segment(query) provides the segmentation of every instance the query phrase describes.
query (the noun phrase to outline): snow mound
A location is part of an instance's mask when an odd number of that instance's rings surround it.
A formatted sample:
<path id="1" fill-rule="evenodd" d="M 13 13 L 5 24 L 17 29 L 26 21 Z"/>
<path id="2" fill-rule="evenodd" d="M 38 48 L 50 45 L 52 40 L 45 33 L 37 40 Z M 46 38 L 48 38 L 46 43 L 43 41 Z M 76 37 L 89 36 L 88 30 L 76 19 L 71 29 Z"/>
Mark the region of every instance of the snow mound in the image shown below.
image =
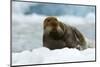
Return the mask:
<path id="1" fill-rule="evenodd" d="M 76 49 L 62 48 L 64 49 L 49 50 L 48 48 L 42 47 L 41 48 L 35 49 L 31 51 L 25 51 L 18 53 L 13 53 L 12 56 L 12 64 L 15 65 L 19 65 L 34 64 L 39 64 L 54 63 L 69 62 L 84 61 L 96 60 L 95 59 L 95 48 L 89 48 L 85 50 L 81 51 L 80 51 Z"/>

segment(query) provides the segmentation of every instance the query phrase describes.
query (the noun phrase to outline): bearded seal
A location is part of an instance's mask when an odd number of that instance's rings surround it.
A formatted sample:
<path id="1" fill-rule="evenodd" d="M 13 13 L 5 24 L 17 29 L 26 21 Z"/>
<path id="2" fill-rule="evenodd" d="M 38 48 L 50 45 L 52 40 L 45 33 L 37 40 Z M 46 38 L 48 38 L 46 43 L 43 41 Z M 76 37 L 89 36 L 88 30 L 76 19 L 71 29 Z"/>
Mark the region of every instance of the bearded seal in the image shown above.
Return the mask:
<path id="1" fill-rule="evenodd" d="M 65 24 L 57 19 L 56 17 L 51 16 L 46 18 L 45 19 L 43 25 L 43 46 L 49 48 L 51 50 L 65 48 L 65 47 L 70 48 L 75 48 L 81 50 L 87 49 L 86 48 L 86 41 L 83 35 L 79 30 L 72 26 Z"/>

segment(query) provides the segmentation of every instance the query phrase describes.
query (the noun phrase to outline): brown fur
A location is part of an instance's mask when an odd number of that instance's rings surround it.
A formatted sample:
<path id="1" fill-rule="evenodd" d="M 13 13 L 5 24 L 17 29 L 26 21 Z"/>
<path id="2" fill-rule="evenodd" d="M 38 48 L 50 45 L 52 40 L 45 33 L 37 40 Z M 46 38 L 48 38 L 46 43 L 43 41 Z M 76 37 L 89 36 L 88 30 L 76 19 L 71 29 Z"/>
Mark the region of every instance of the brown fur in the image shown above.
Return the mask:
<path id="1" fill-rule="evenodd" d="M 72 48 L 76 48 L 80 50 L 86 49 L 86 44 L 85 46 L 86 42 L 84 36 L 80 33 L 81 32 L 76 29 L 76 28 L 69 25 L 67 25 L 59 21 L 58 20 L 56 17 L 47 17 L 44 21 L 43 27 L 44 26 L 43 41 L 43 46 L 48 48 L 52 50 L 55 49 L 60 49 L 65 47 Z"/>

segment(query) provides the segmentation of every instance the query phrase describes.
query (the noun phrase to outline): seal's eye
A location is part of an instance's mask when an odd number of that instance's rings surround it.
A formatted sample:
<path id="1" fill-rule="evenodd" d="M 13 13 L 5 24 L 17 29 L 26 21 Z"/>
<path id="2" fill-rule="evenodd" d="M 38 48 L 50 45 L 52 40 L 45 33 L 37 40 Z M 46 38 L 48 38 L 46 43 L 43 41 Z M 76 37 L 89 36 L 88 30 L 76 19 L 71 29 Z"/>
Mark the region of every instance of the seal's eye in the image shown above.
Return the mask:
<path id="1" fill-rule="evenodd" d="M 50 19 L 48 19 L 47 22 L 50 22 Z"/>

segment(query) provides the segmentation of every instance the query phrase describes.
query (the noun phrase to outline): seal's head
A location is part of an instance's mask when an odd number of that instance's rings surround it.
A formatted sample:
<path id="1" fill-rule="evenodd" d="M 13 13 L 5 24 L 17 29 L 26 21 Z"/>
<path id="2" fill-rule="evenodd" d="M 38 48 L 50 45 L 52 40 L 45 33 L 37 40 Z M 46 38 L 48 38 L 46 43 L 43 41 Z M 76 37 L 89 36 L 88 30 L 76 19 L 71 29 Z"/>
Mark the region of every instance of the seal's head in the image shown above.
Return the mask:
<path id="1" fill-rule="evenodd" d="M 57 18 L 55 17 L 47 17 L 44 21 L 44 32 L 49 35 L 53 38 L 55 39 L 59 39 L 63 36 L 64 32 L 63 29 L 62 29 L 60 24 Z"/>

